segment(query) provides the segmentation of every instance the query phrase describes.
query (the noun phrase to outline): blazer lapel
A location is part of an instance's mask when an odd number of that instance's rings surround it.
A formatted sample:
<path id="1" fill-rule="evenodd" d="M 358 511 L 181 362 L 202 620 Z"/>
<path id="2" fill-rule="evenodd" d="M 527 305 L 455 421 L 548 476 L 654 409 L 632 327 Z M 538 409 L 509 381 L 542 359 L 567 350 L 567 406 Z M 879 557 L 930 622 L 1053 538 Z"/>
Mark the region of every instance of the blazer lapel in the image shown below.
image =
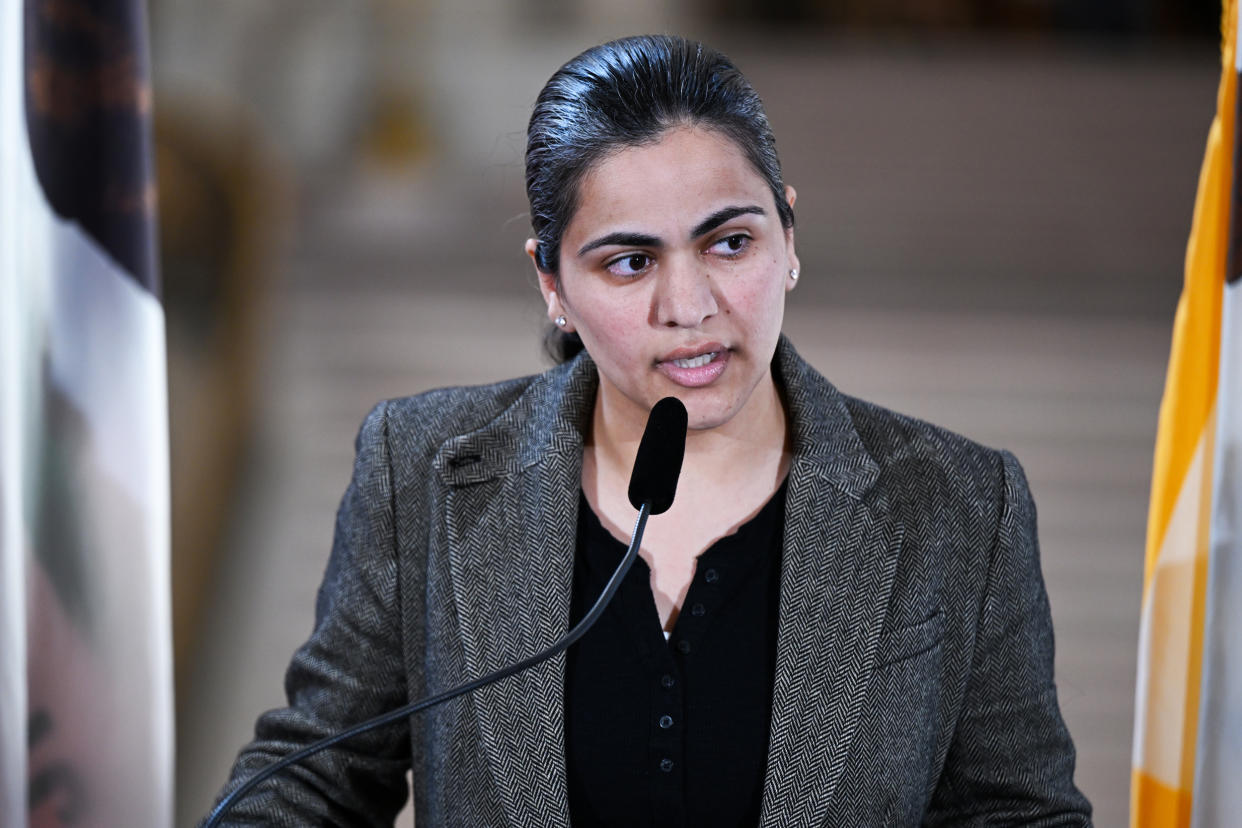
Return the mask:
<path id="1" fill-rule="evenodd" d="M 447 443 L 437 457 L 436 468 L 450 485 L 445 508 L 453 595 L 467 676 L 477 677 L 533 655 L 554 643 L 568 630 L 582 445 L 580 424 L 587 398 L 593 397 L 593 368 L 580 362 L 549 388 L 535 385 L 498 421 Z M 481 744 L 508 826 L 569 826 L 563 720 L 564 654 L 472 694 Z"/>
<path id="2" fill-rule="evenodd" d="M 777 654 L 768 763 L 761 826 L 821 825 L 843 772 L 862 709 L 895 572 L 902 536 L 901 526 L 889 518 L 880 488 L 874 486 L 878 471 L 857 434 L 840 393 L 800 360 L 784 340 L 778 354 L 787 391 L 795 454 L 789 475 L 780 595 Z"/>

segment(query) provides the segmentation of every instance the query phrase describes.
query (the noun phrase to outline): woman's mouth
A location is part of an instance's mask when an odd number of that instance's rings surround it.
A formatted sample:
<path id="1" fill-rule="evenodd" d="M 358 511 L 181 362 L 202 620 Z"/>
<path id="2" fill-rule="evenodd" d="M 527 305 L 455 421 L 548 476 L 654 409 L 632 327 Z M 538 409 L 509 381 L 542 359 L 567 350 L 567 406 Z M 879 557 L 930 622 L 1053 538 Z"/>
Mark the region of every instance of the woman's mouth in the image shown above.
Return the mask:
<path id="1" fill-rule="evenodd" d="M 718 352 L 712 351 L 693 358 L 681 359 L 672 360 L 673 364 L 680 368 L 697 368 L 708 364 L 714 359 Z"/>
<path id="2" fill-rule="evenodd" d="M 701 387 L 711 384 L 722 374 L 728 363 L 730 352 L 722 346 L 711 345 L 711 350 L 683 356 L 670 355 L 657 363 L 657 369 L 673 382 L 684 387 Z"/>

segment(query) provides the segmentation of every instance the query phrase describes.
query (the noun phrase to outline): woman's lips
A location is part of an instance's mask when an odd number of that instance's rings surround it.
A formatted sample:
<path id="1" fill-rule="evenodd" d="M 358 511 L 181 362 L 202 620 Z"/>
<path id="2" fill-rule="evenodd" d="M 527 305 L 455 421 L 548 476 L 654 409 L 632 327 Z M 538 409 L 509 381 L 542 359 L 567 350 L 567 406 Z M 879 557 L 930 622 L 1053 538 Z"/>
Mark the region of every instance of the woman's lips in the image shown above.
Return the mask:
<path id="1" fill-rule="evenodd" d="M 684 356 L 673 354 L 657 363 L 658 370 L 675 383 L 684 387 L 701 387 L 711 384 L 723 373 L 729 360 L 729 351 L 722 346 L 712 346 L 715 350 L 701 351 Z"/>

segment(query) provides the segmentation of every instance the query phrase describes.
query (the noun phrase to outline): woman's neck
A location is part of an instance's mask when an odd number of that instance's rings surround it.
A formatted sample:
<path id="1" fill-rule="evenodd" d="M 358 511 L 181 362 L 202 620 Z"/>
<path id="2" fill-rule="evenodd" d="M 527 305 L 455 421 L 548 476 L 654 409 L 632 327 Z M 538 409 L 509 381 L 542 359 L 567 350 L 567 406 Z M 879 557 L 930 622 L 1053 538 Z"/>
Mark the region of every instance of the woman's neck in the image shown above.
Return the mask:
<path id="1" fill-rule="evenodd" d="M 674 503 L 668 512 L 653 519 L 648 525 L 640 553 L 651 571 L 651 585 L 660 621 L 667 631 L 675 621 L 695 570 L 698 555 L 756 515 L 778 489 L 788 470 L 791 456 L 784 405 L 769 373 L 752 392 L 745 406 L 730 421 L 715 428 L 693 430 L 687 435 L 686 451 Z M 626 496 L 629 475 L 645 423 L 634 417 L 618 421 L 604 399 L 597 397 L 592 430 L 584 451 L 582 477 L 583 493 L 604 527 L 624 543 L 635 511 Z"/>
<path id="2" fill-rule="evenodd" d="M 789 437 L 784 405 L 770 372 L 755 387 L 743 408 L 727 422 L 709 429 L 691 429 L 688 434 L 679 490 L 685 491 L 688 486 L 705 486 L 716 491 L 737 484 L 739 475 L 770 477 L 769 486 L 774 492 L 788 467 Z M 629 475 L 645 425 L 646 413 L 627 399 L 617 400 L 619 392 L 601 386 L 593 412 L 592 429 L 587 441 L 587 459 L 594 473 L 613 480 Z M 588 498 L 594 503 L 593 491 L 587 491 Z"/>

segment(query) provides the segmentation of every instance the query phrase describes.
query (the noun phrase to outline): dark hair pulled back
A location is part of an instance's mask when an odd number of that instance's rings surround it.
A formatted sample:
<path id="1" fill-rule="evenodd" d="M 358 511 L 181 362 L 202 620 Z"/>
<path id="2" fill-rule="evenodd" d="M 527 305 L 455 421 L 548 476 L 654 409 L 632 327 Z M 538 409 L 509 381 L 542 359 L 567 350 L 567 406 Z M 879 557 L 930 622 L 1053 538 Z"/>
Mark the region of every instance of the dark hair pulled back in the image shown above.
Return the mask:
<path id="1" fill-rule="evenodd" d="M 700 43 L 673 36 L 646 35 L 616 40 L 588 49 L 562 66 L 550 79 L 538 96 L 527 131 L 526 186 L 536 243 L 535 264 L 544 273 L 558 275 L 562 234 L 576 211 L 580 183 L 591 167 L 611 151 L 657 141 L 666 130 L 679 125 L 714 128 L 733 140 L 771 189 L 782 226 L 793 227 L 794 215 L 786 200 L 775 143 L 760 97 L 726 56 Z M 552 327 L 544 341 L 549 354 L 560 363 L 571 358 L 584 347 L 577 335 Z"/>

